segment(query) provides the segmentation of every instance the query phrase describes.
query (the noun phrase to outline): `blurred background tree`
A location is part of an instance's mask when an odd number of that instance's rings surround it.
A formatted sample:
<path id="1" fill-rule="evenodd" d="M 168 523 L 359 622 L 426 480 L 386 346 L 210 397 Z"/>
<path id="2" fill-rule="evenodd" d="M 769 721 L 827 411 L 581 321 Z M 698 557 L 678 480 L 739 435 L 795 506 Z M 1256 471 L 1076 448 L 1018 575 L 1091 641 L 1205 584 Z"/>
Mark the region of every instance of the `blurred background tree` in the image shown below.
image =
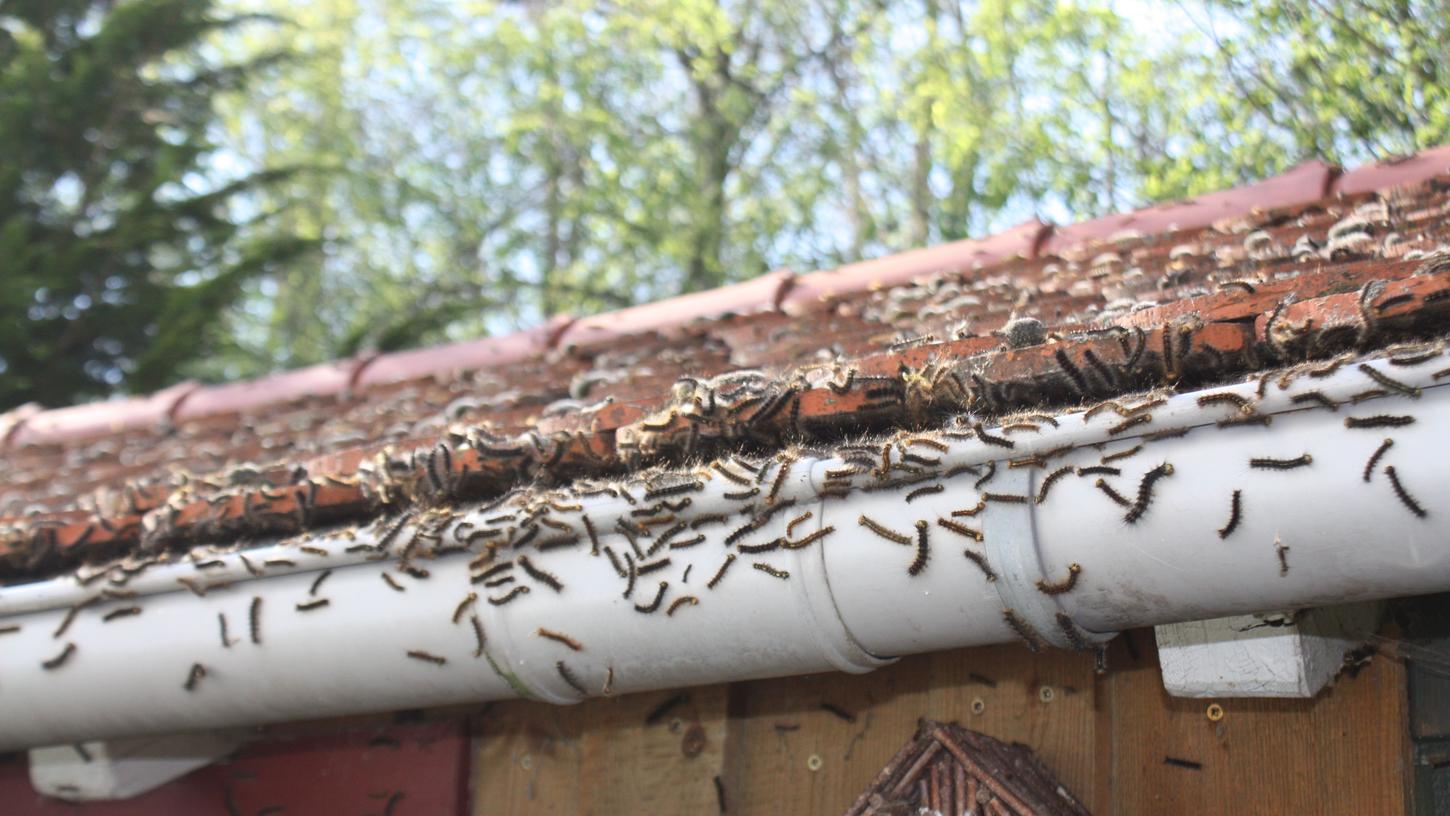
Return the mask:
<path id="1" fill-rule="evenodd" d="M 453 2 L 445 0 L 217 0 L 219 12 L 196 0 L 124 0 L 0 7 L 4 23 L 5 143 L 19 142 L 6 201 L 36 201 L 9 218 L 30 236 L 64 225 L 46 251 L 12 249 L 4 258 L 76 254 L 77 259 L 0 287 L 19 334 L 6 336 L 0 405 L 23 397 L 59 402 L 95 391 L 66 384 L 47 391 L 8 358 L 19 337 L 84 334 L 66 326 L 77 290 L 59 288 L 85 271 L 128 262 L 170 294 L 128 301 L 115 314 L 137 314 L 135 335 L 148 350 L 105 358 L 100 384 L 141 390 L 183 375 L 228 379 L 355 354 L 514 330 L 561 311 L 587 313 L 744 279 L 784 266 L 803 271 L 1005 228 L 1034 215 L 1062 222 L 1254 181 L 1313 157 L 1353 165 L 1450 141 L 1450 108 L 1440 70 L 1448 56 L 1446 3 L 1405 0 L 1199 0 L 1168 6 L 1143 2 L 956 0 L 672 0 Z M 89 242 L 64 172 L 87 166 L 93 121 L 137 135 L 128 155 L 205 203 L 212 220 L 187 219 L 169 198 L 114 194 L 113 217 L 149 225 L 145 244 Z M 76 50 L 117 62 L 147 93 L 186 99 L 179 143 L 146 117 L 165 106 L 39 69 Z M 150 49 L 101 48 L 110 20 L 170 19 L 146 37 Z M 51 111 L 70 141 L 83 142 L 72 154 L 58 149 L 33 110 Z M 43 346 L 81 366 L 92 338 Z M 185 356 L 166 351 L 161 325 L 187 326 Z M 131 171 L 107 182 L 120 190 L 152 190 Z M 180 68 L 214 66 L 193 77 Z M 235 21 L 286 19 L 268 26 Z"/>
<path id="2" fill-rule="evenodd" d="M 241 233 L 271 216 L 240 202 L 250 192 L 288 180 L 287 172 L 228 173 L 210 164 L 214 94 L 239 89 L 251 72 L 280 59 L 277 50 L 259 51 L 243 62 L 221 63 L 195 58 L 194 48 L 205 39 L 241 24 L 246 18 L 216 15 L 207 3 L 188 0 L 8 0 L 0 4 L 0 273 L 0 410 L 30 399 L 54 406 L 120 389 L 143 391 L 169 384 L 188 362 L 204 357 L 225 341 L 223 314 L 235 304 L 243 283 L 302 261 L 307 244 L 275 232 L 262 239 L 243 239 Z"/>

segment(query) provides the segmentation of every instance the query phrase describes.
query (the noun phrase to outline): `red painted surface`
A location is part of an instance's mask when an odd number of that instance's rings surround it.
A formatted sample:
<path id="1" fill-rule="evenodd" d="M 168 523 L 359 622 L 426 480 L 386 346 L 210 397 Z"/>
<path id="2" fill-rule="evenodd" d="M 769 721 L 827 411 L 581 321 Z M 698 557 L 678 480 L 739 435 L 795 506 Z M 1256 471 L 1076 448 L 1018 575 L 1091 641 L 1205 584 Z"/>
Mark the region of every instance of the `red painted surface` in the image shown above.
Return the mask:
<path id="1" fill-rule="evenodd" d="M 390 814 L 394 816 L 454 816 L 468 813 L 469 741 L 466 720 L 457 720 L 293 738 L 277 738 L 245 746 L 235 758 L 203 768 L 157 789 L 126 801 L 76 804 L 39 796 L 30 785 L 26 754 L 9 754 L 0 759 L 0 811 L 9 816 L 47 816 L 64 813 L 73 816 L 138 816 L 223 814 L 256 814 L 270 807 L 281 807 L 277 814 Z"/>
<path id="2" fill-rule="evenodd" d="M 199 387 L 196 382 L 187 381 L 147 396 L 91 403 L 35 413 L 24 420 L 13 433 L 9 444 L 18 445 L 52 444 L 103 436 L 135 428 L 160 425 L 167 420 L 177 403 Z"/>
<path id="3" fill-rule="evenodd" d="M 462 371 L 504 366 L 544 353 L 550 345 L 573 321 L 572 317 L 557 315 L 543 325 L 515 333 L 434 347 L 383 354 L 367 362 L 355 376 L 354 387 L 361 388 Z"/>
<path id="4" fill-rule="evenodd" d="M 1015 257 L 1032 257 L 1038 245 L 1050 228 L 1040 221 L 1034 219 L 1003 232 L 980 239 L 967 239 L 922 249 L 913 250 L 797 277 L 781 305 L 787 312 L 800 313 L 825 299 L 908 283 L 915 278 L 947 272 L 965 271 L 994 264 Z"/>
<path id="5" fill-rule="evenodd" d="M 629 335 L 656 332 L 667 336 L 679 334 L 693 321 L 718 318 L 728 314 L 743 314 L 777 308 L 781 294 L 794 276 L 787 270 L 779 270 L 745 282 L 680 296 L 581 319 L 564 331 L 558 341 L 560 347 L 585 349 L 610 345 Z"/>
<path id="6" fill-rule="evenodd" d="M 266 406 L 304 398 L 334 396 L 344 391 L 351 381 L 354 369 L 362 363 L 358 360 L 350 359 L 317 365 L 276 374 L 258 379 L 199 388 L 185 397 L 175 411 L 175 418 L 177 422 L 224 413 L 242 413 Z"/>
<path id="7" fill-rule="evenodd" d="M 1337 170 L 1321 161 L 1315 160 L 1299 165 L 1284 173 L 1264 181 L 1204 195 L 1183 201 L 1168 202 L 1125 213 L 1114 214 L 1056 229 L 1043 246 L 1041 255 L 1055 255 L 1096 242 L 1109 241 L 1121 234 L 1149 235 L 1205 227 L 1222 220 L 1247 216 L 1254 212 L 1312 202 L 1326 196 Z"/>
<path id="8" fill-rule="evenodd" d="M 1332 188 L 1333 193 L 1347 195 L 1381 190 L 1391 187 L 1415 183 L 1450 171 L 1450 145 L 1425 150 L 1410 156 L 1361 167 L 1346 173 L 1337 179 Z"/>

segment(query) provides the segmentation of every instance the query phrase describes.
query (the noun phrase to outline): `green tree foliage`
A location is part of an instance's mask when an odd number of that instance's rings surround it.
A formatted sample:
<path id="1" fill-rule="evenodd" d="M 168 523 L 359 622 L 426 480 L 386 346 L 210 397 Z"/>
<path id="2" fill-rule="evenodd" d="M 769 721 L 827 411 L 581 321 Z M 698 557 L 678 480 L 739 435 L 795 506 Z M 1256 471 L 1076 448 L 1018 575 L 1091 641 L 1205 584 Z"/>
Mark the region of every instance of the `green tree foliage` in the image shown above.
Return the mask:
<path id="1" fill-rule="evenodd" d="M 163 350 L 166 325 L 188 353 L 207 348 L 181 371 L 230 378 L 354 354 L 511 330 L 560 312 L 587 313 L 740 280 L 783 266 L 805 271 L 1004 228 L 1034 215 L 1062 222 L 1253 181 L 1315 156 L 1350 164 L 1450 141 L 1450 106 L 1442 74 L 1449 40 L 1443 0 L 1195 0 L 1169 5 L 1123 0 L 613 0 L 471 0 L 216 0 L 232 18 L 286 18 L 282 26 L 219 25 L 199 0 L 130 0 L 119 4 L 67 2 L 13 6 L 5 76 L 21 109 L 0 121 L 0 132 L 36 137 L 46 116 L 64 123 L 66 149 L 8 165 L 27 237 L 60 230 L 44 255 L 56 270 L 126 266 L 126 330 Z M 91 376 L 146 387 L 175 374 L 177 357 L 131 352 L 105 359 Z M 9 314 L 75 313 L 78 290 L 56 289 L 59 272 L 31 282 Z M 204 32 L 208 64 L 247 66 L 247 92 L 212 96 L 242 72 L 211 71 L 187 79 L 176 56 Z M 129 67 L 99 85 L 37 67 L 95 52 Z M 54 316 L 33 326 L 48 359 L 97 345 L 96 332 L 45 338 L 72 324 Z M 241 206 L 184 219 L 180 209 L 228 200 L 240 183 L 289 165 L 320 169 L 248 187 Z M 84 172 L 96 144 L 115 144 L 137 167 L 90 182 Z M 127 45 L 108 31 L 151 13 L 179 23 Z M 319 249 L 308 255 L 252 254 L 301 242 Z M 107 200 L 110 223 L 77 213 Z M 213 309 L 241 292 L 223 324 Z M 34 368 L 11 387 L 34 390 Z M 122 136 L 93 142 L 104 125 Z M 89 238 L 101 222 L 109 244 Z M 88 291 L 85 312 L 103 302 Z"/>
<path id="2" fill-rule="evenodd" d="M 238 88 L 253 65 L 276 60 L 275 54 L 257 54 L 251 64 L 212 64 L 186 57 L 203 38 L 237 22 L 213 15 L 207 4 L 185 0 L 7 0 L 0 7 L 0 217 L 0 410 L 28 399 L 55 406 L 119 389 L 148 390 L 172 382 L 182 364 L 207 352 L 217 326 L 245 280 L 296 260 L 305 246 L 294 240 L 238 241 L 236 235 L 245 221 L 230 207 L 241 192 L 286 178 L 280 171 L 232 178 L 207 166 L 213 94 Z"/>

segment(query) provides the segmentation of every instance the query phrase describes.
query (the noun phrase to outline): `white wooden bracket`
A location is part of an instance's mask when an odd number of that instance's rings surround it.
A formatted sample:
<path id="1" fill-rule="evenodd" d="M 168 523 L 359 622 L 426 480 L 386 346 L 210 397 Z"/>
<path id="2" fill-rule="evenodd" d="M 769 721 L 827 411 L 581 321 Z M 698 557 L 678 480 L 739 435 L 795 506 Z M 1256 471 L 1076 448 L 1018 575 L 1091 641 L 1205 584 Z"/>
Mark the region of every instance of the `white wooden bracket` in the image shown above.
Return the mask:
<path id="1" fill-rule="evenodd" d="M 1343 667 L 1344 657 L 1375 632 L 1383 609 L 1380 603 L 1363 603 L 1288 612 L 1229 617 L 1155 626 L 1164 687 L 1171 696 L 1193 698 L 1254 697 L 1311 698 L 1331 682 Z"/>
<path id="2" fill-rule="evenodd" d="M 225 757 L 246 741 L 241 732 L 218 732 L 88 742 L 72 745 L 37 748 L 29 750 L 29 769 L 32 786 L 41 794 L 71 801 L 98 801 L 126 799 L 153 789 Z"/>

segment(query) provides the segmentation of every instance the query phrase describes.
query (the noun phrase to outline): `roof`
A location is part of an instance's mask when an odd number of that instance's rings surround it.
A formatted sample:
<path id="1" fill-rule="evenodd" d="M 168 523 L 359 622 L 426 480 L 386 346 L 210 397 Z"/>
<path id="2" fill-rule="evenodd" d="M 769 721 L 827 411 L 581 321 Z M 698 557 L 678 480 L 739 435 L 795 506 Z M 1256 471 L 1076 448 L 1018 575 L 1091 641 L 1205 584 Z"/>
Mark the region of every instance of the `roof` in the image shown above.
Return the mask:
<path id="1" fill-rule="evenodd" d="M 363 522 L 411 505 L 486 499 L 528 483 L 558 484 L 748 447 L 777 448 L 794 439 L 833 441 L 874 429 L 920 425 L 952 410 L 999 417 L 1017 411 L 1055 411 L 1143 389 L 1213 383 L 1264 369 L 1443 334 L 1450 302 L 1450 265 L 1434 253 L 1450 245 L 1450 146 L 1344 173 L 1314 161 L 1257 184 L 1061 227 L 1032 221 L 1001 233 L 801 275 L 781 270 L 747 282 L 579 320 L 563 317 L 513 335 L 331 363 L 216 387 L 185 383 L 152 395 L 52 410 L 22 408 L 0 416 L 0 581 L 27 581 L 139 551 L 155 558 L 195 544 L 298 532 L 327 524 Z"/>
<path id="2" fill-rule="evenodd" d="M 917 734 L 888 763 L 848 811 L 846 816 L 931 813 L 989 813 L 1007 816 L 1085 816 L 1089 813 L 1057 780 L 1050 770 L 1025 745 L 1004 742 L 957 725 L 921 720 Z"/>

